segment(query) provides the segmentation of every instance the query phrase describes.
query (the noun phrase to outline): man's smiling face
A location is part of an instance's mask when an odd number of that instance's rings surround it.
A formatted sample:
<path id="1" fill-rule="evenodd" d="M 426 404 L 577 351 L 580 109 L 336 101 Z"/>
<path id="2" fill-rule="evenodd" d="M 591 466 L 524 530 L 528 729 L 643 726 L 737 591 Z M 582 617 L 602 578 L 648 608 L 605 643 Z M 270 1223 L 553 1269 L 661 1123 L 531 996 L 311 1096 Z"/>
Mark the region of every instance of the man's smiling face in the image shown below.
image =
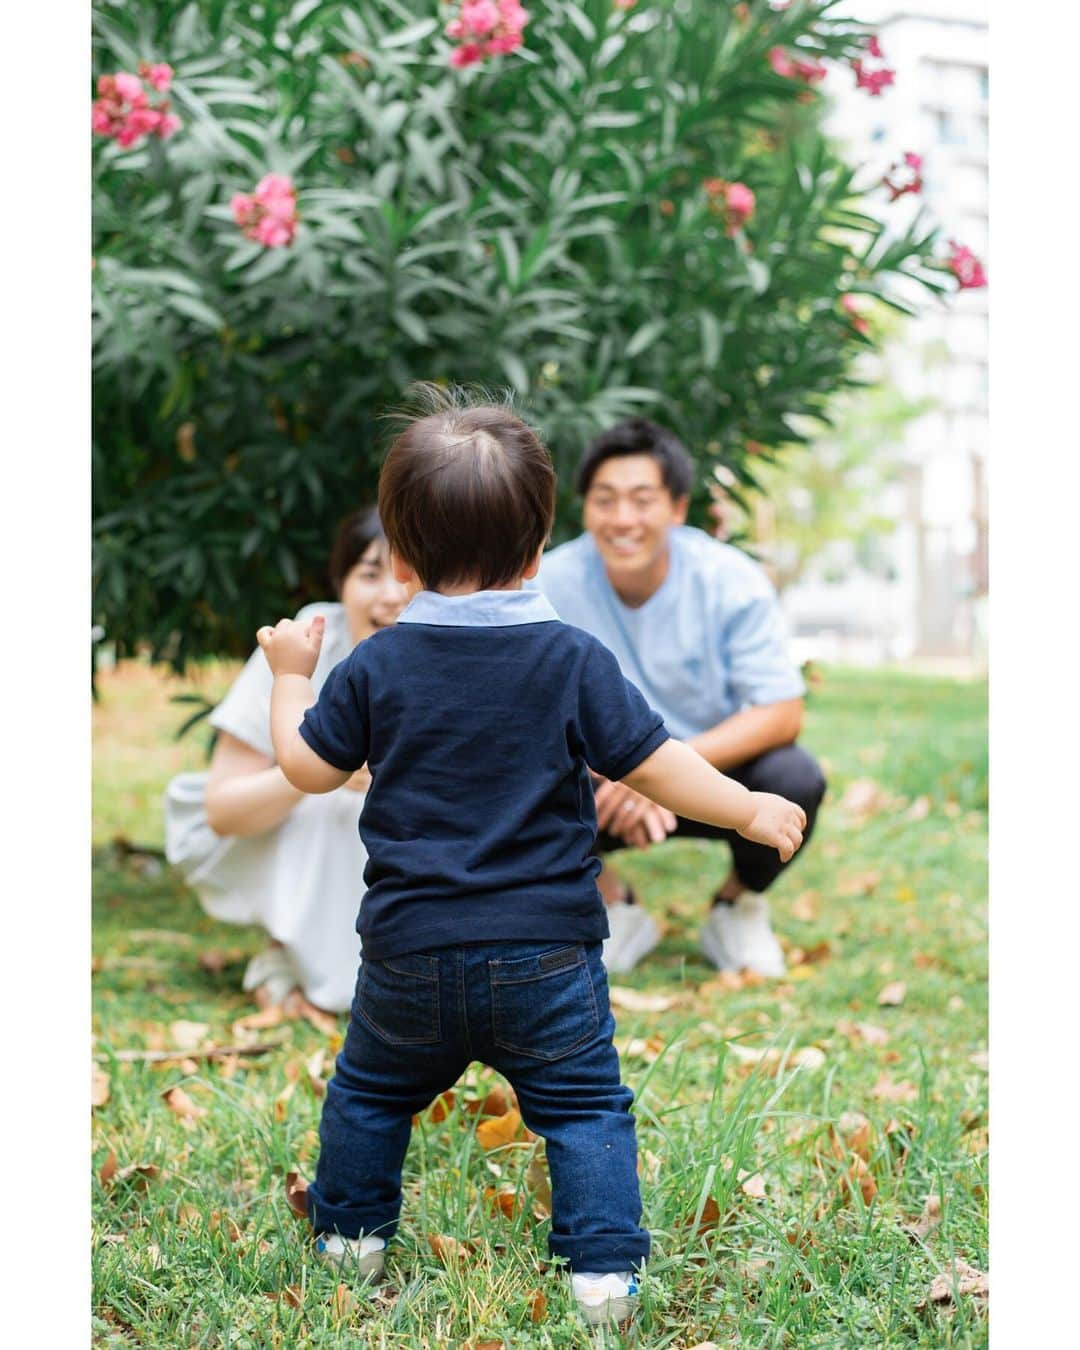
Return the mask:
<path id="1" fill-rule="evenodd" d="M 685 522 L 689 498 L 674 498 L 664 483 L 660 464 L 652 456 L 632 454 L 604 459 L 596 469 L 584 500 L 584 526 L 593 536 L 613 586 L 619 591 L 632 593 L 640 604 L 661 584 L 668 570 L 668 529 Z"/>

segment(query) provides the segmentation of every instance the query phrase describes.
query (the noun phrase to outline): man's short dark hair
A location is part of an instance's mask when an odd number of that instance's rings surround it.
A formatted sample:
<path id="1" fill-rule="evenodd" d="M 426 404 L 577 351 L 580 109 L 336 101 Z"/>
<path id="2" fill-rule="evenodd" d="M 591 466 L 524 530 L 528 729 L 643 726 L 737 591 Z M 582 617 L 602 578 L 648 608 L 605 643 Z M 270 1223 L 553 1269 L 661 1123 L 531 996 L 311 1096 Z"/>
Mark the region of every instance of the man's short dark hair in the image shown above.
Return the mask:
<path id="1" fill-rule="evenodd" d="M 387 542 L 428 588 L 467 583 L 486 590 L 518 579 L 548 539 L 554 518 L 556 481 L 550 458 L 538 435 L 506 405 L 475 401 L 460 391 L 445 391 L 434 385 L 418 385 L 412 391 L 427 413 L 410 420 L 389 449 L 380 475 L 378 504 Z"/>
<path id="2" fill-rule="evenodd" d="M 683 445 L 672 432 L 645 418 L 635 417 L 623 420 L 601 433 L 589 444 L 579 465 L 577 487 L 582 497 L 586 494 L 600 465 L 608 459 L 633 455 L 647 455 L 659 463 L 663 484 L 675 500 L 690 495 L 693 487 L 695 468 L 693 461 Z"/>

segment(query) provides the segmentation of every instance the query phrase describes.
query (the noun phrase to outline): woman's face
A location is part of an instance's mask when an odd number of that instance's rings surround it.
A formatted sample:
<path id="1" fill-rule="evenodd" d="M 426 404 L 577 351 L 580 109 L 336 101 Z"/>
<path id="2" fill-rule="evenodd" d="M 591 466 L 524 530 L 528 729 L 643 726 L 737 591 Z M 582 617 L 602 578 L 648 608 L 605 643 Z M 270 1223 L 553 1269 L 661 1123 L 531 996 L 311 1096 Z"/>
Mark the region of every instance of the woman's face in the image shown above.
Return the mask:
<path id="1" fill-rule="evenodd" d="M 387 546 L 384 540 L 374 540 L 344 578 L 340 598 L 345 610 L 351 638 L 354 644 L 368 637 L 376 630 L 393 624 L 404 607 L 407 598 L 405 588 L 394 580 L 389 566 Z"/>

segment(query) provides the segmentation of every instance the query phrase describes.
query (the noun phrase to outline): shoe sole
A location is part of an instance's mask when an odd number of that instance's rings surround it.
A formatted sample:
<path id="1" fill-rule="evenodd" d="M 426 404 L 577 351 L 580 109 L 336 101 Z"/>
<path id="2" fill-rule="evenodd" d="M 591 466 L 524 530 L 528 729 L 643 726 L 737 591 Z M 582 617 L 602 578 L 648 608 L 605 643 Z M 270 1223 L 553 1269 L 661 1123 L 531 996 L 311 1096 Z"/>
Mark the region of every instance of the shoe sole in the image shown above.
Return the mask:
<path id="1" fill-rule="evenodd" d="M 622 974 L 629 973 L 641 959 L 656 947 L 660 940 L 660 933 L 654 921 L 650 918 L 647 924 L 638 930 L 633 939 L 619 954 L 616 964 L 611 964 L 605 956 L 604 964 L 610 974 Z"/>
<path id="2" fill-rule="evenodd" d="M 586 1304 L 579 1302 L 578 1306 L 585 1321 L 591 1326 L 614 1324 L 620 1325 L 631 1318 L 636 1311 L 638 1300 L 634 1294 L 620 1297 L 611 1297 L 601 1304 Z"/>

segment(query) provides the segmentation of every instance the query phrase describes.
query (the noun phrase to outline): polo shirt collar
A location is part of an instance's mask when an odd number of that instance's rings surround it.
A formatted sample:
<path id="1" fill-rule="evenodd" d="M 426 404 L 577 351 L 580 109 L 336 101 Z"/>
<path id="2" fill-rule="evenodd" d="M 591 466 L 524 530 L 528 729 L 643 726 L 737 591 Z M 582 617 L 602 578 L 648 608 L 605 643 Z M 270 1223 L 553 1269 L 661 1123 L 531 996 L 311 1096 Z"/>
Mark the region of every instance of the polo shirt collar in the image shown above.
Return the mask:
<path id="1" fill-rule="evenodd" d="M 397 623 L 413 623 L 443 626 L 511 626 L 558 620 L 557 613 L 543 594 L 533 590 L 488 590 L 452 596 L 424 589 L 412 599 L 398 618 Z"/>

